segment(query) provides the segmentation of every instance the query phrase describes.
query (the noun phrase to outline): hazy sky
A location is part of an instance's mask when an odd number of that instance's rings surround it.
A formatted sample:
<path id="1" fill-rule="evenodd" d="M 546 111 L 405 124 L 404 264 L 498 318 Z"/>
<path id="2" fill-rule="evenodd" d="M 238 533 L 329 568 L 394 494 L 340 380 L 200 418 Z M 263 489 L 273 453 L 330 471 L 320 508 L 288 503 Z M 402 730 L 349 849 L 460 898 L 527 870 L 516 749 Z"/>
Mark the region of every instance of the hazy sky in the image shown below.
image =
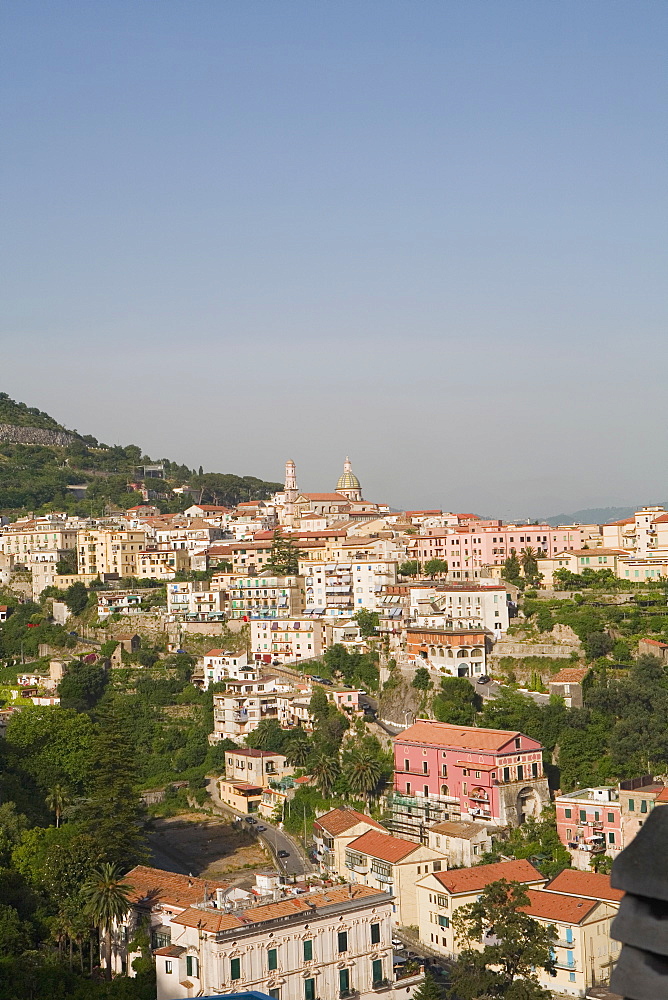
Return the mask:
<path id="1" fill-rule="evenodd" d="M 665 410 L 668 353 L 666 287 L 668 5 L 657 0 L 496 0 L 318 0 L 4 1 L 0 10 L 1 258 L 0 389 L 107 443 L 138 443 L 151 453 L 209 469 L 282 480 L 284 459 L 295 458 L 301 489 L 331 490 L 348 452 L 369 500 L 507 515 L 548 515 L 585 506 L 651 502 L 668 498 Z"/>

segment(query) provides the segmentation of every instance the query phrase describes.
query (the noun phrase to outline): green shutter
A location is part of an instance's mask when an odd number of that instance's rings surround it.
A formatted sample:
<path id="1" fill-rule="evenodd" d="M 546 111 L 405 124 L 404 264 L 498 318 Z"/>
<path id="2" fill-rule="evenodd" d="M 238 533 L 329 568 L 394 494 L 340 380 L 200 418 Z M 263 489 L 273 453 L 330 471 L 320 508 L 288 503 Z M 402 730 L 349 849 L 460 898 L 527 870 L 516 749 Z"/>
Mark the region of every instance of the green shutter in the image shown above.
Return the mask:
<path id="1" fill-rule="evenodd" d="M 240 958 L 235 958 L 230 961 L 230 977 L 232 981 L 238 980 L 241 978 L 240 963 Z"/>
<path id="2" fill-rule="evenodd" d="M 272 971 L 277 969 L 277 948 L 273 948 L 268 950 L 268 970 Z"/>
<path id="3" fill-rule="evenodd" d="M 380 943 L 380 923 L 372 923 L 371 926 L 371 943 L 376 944 Z"/>
<path id="4" fill-rule="evenodd" d="M 311 978 L 304 981 L 304 1000 L 315 1000 L 315 979 Z"/>
<path id="5" fill-rule="evenodd" d="M 350 988 L 350 981 L 349 968 L 339 970 L 339 989 L 341 993 L 347 993 Z"/>
<path id="6" fill-rule="evenodd" d="M 303 957 L 304 961 L 311 961 L 313 958 L 313 939 L 303 940 Z"/>
<path id="7" fill-rule="evenodd" d="M 186 958 L 186 972 L 187 976 L 193 975 L 192 964 L 193 966 L 192 956 L 188 955 Z"/>
<path id="8" fill-rule="evenodd" d="M 374 984 L 379 982 L 383 978 L 382 961 L 381 959 L 372 961 L 372 979 Z"/>
<path id="9" fill-rule="evenodd" d="M 338 952 L 340 953 L 344 952 L 348 950 L 348 935 L 346 931 L 338 932 Z"/>

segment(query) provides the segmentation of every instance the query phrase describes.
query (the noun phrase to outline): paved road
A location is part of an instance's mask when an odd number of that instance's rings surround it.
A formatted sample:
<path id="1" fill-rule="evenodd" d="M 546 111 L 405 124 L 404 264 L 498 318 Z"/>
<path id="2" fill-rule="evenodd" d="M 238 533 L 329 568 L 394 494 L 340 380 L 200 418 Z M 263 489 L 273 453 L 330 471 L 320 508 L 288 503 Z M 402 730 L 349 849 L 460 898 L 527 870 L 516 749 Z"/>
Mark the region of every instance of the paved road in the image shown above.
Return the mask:
<path id="1" fill-rule="evenodd" d="M 254 830 L 259 838 L 267 845 L 275 859 L 279 872 L 286 875 L 299 875 L 308 874 L 314 871 L 314 867 L 304 853 L 301 847 L 291 836 L 260 817 L 256 817 L 258 820 L 257 824 L 243 824 L 250 830 Z M 243 818 L 244 814 L 240 813 L 221 801 L 219 796 L 216 782 L 214 778 L 207 778 L 207 789 L 211 797 L 215 810 L 237 819 Z M 287 851 L 289 856 L 285 858 L 278 858 L 278 851 Z M 264 833 L 257 833 L 257 826 L 267 827 Z"/>

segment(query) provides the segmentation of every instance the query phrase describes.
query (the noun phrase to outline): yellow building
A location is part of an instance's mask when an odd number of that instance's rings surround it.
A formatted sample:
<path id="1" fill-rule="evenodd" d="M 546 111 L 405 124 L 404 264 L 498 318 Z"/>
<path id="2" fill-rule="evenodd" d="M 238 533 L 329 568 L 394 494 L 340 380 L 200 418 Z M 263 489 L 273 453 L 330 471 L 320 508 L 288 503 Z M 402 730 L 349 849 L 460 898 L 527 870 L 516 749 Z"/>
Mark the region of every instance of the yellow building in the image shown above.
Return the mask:
<path id="1" fill-rule="evenodd" d="M 95 575 L 116 574 L 120 577 L 137 577 L 139 568 L 139 554 L 145 547 L 146 537 L 144 532 L 111 528 L 99 528 L 78 531 L 77 546 L 77 553 L 79 573 Z"/>

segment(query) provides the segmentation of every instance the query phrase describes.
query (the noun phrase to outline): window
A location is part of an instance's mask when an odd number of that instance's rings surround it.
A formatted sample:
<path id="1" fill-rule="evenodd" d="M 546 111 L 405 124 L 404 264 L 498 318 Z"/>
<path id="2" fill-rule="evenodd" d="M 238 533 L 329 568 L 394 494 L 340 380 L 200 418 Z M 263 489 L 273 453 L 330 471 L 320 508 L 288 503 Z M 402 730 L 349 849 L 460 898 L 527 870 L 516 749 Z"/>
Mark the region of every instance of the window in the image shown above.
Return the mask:
<path id="1" fill-rule="evenodd" d="M 449 926 L 449 918 L 444 915 L 438 915 L 438 923 L 441 927 L 448 928 Z"/>
<path id="2" fill-rule="evenodd" d="M 280 988 L 273 988 L 268 990 L 268 995 L 275 1000 L 280 1000 Z"/>
<path id="3" fill-rule="evenodd" d="M 579 813 L 580 822 L 586 822 L 587 818 L 587 815 L 586 810 L 580 810 Z"/>
<path id="4" fill-rule="evenodd" d="M 573 943 L 573 931 L 571 927 L 566 928 L 566 942 L 569 944 Z"/>
<path id="5" fill-rule="evenodd" d="M 643 813 L 647 813 L 647 800 L 641 800 L 640 807 L 640 812 Z"/>
<path id="6" fill-rule="evenodd" d="M 571 982 L 575 982 L 576 976 L 575 977 L 575 972 L 570 972 L 569 975 L 569 981 Z"/>
<path id="7" fill-rule="evenodd" d="M 437 905 L 443 908 L 448 908 L 448 896 L 438 895 L 436 898 Z"/>
<path id="8" fill-rule="evenodd" d="M 315 978 L 309 978 L 304 981 L 304 1000 L 315 1000 Z"/>
<path id="9" fill-rule="evenodd" d="M 436 872 L 440 872 L 442 869 L 442 864 L 440 861 L 437 861 L 433 862 L 433 871 Z"/>
<path id="10" fill-rule="evenodd" d="M 504 767 L 503 770 L 503 781 L 506 782 L 510 781 L 510 768 L 508 767 Z"/>
<path id="11" fill-rule="evenodd" d="M 348 933 L 345 931 L 340 931 L 337 936 L 338 940 L 338 953 L 346 952 L 348 949 Z"/>
<path id="12" fill-rule="evenodd" d="M 311 961 L 313 958 L 313 939 L 308 939 L 303 941 L 303 961 Z"/>
<path id="13" fill-rule="evenodd" d="M 635 803 L 634 799 L 629 799 L 629 801 L 628 805 L 629 811 L 635 811 Z"/>
<path id="14" fill-rule="evenodd" d="M 197 956 L 186 955 L 186 972 L 187 976 L 192 976 L 199 979 L 199 961 Z"/>
<path id="15" fill-rule="evenodd" d="M 379 983 L 382 980 L 383 976 L 382 960 L 374 960 L 372 963 L 372 980 L 373 984 Z"/>
<path id="16" fill-rule="evenodd" d="M 615 843 L 615 833 L 611 831 L 611 832 L 608 833 L 608 843 L 612 845 L 616 844 Z"/>
<path id="17" fill-rule="evenodd" d="M 173 970 L 173 964 L 171 960 L 167 960 L 165 963 L 165 970 L 166 974 L 172 974 Z"/>
<path id="18" fill-rule="evenodd" d="M 370 925 L 371 933 L 371 943 L 376 944 L 380 943 L 380 923 L 374 923 Z"/>
<path id="19" fill-rule="evenodd" d="M 517 770 L 517 774 L 518 780 L 522 781 L 524 778 L 524 770 L 522 765 L 518 765 Z"/>
<path id="20" fill-rule="evenodd" d="M 235 958 L 230 960 L 230 977 L 232 981 L 240 980 L 241 976 L 240 963 L 240 958 Z"/>
<path id="21" fill-rule="evenodd" d="M 278 964 L 277 959 L 277 948 L 273 948 L 268 950 L 267 954 L 268 962 L 268 967 L 269 971 L 273 971 L 277 969 Z"/>
<path id="22" fill-rule="evenodd" d="M 608 813 L 607 815 L 607 819 L 608 823 L 614 823 L 615 819 L 615 817 L 614 813 Z"/>
<path id="23" fill-rule="evenodd" d="M 428 763 L 427 761 L 423 761 L 423 771 L 424 775 L 429 773 Z"/>
<path id="24" fill-rule="evenodd" d="M 347 994 L 350 990 L 350 970 L 346 968 L 339 970 L 339 990 L 341 995 Z"/>

